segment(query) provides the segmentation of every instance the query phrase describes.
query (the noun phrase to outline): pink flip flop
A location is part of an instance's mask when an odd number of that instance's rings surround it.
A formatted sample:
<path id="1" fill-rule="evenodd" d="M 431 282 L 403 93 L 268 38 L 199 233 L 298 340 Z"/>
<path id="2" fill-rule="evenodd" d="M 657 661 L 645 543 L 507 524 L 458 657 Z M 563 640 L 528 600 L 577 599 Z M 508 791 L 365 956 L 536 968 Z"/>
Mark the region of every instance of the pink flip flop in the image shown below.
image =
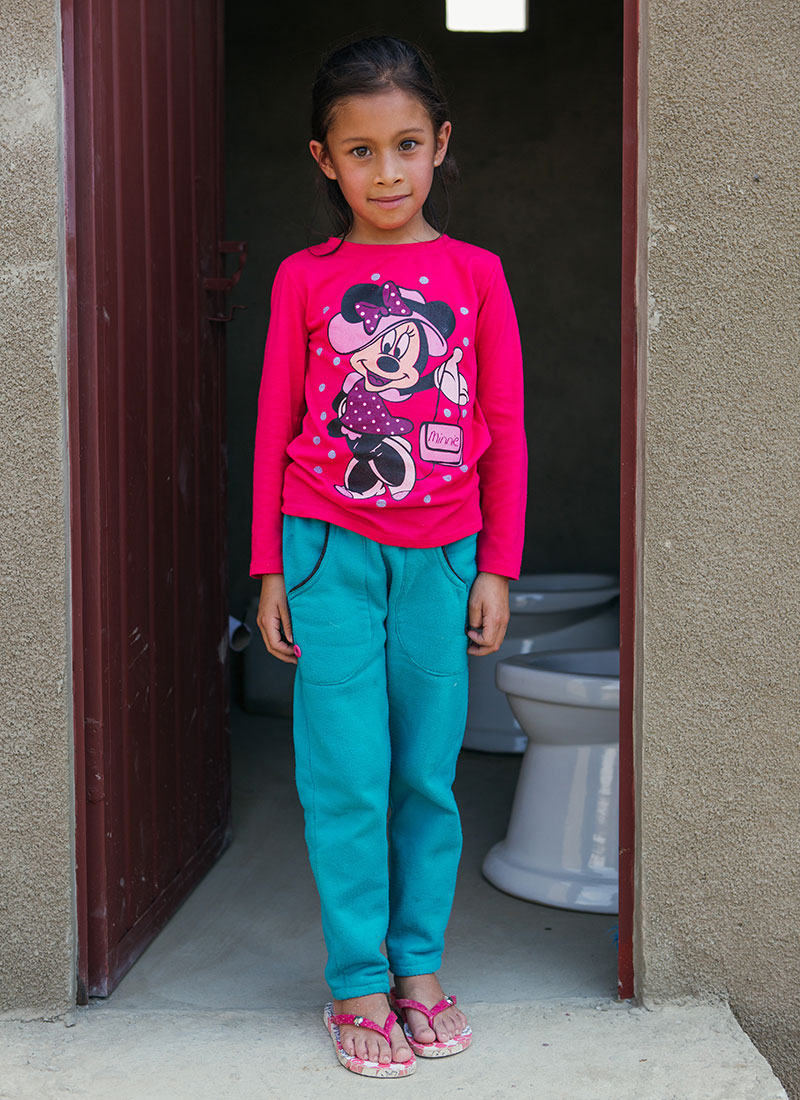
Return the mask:
<path id="1" fill-rule="evenodd" d="M 399 1017 L 391 1010 L 383 1027 L 366 1017 L 349 1014 L 333 1014 L 333 1003 L 328 1003 L 324 1010 L 324 1021 L 333 1041 L 339 1062 L 348 1070 L 361 1075 L 379 1078 L 390 1078 L 408 1076 L 416 1071 L 416 1061 L 414 1057 L 405 1062 L 397 1062 L 381 1063 L 362 1059 L 347 1052 L 341 1042 L 339 1025 L 352 1024 L 372 1030 L 383 1036 L 389 1042 L 391 1030 Z"/>
<path id="2" fill-rule="evenodd" d="M 472 1030 L 468 1025 L 450 1040 L 440 1041 L 424 1044 L 415 1039 L 405 1017 L 405 1009 L 413 1009 L 419 1011 L 427 1017 L 429 1027 L 433 1030 L 433 1021 L 436 1015 L 457 1003 L 456 996 L 446 996 L 430 1009 L 421 1003 L 411 999 L 398 997 L 396 989 L 392 989 L 390 996 L 390 1004 L 399 1010 L 403 1020 L 404 1030 L 410 1046 L 417 1056 L 431 1058 L 454 1055 L 467 1049 L 472 1040 Z"/>

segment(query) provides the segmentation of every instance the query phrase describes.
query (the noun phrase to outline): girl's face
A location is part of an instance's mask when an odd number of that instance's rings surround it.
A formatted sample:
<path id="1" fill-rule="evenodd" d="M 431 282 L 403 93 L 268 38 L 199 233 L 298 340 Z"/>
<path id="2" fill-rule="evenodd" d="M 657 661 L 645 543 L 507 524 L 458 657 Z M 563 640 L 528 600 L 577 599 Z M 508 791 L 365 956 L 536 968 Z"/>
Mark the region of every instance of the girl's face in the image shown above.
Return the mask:
<path id="1" fill-rule="evenodd" d="M 311 140 L 309 149 L 325 175 L 337 181 L 354 217 L 353 229 L 347 239 L 361 243 L 406 243 L 434 238 L 438 235 L 423 218 L 422 209 L 431 187 L 434 168 L 443 162 L 451 130 L 451 122 L 445 122 L 436 135 L 427 111 L 416 98 L 397 88 L 383 92 L 345 100 L 338 104 L 324 143 Z"/>

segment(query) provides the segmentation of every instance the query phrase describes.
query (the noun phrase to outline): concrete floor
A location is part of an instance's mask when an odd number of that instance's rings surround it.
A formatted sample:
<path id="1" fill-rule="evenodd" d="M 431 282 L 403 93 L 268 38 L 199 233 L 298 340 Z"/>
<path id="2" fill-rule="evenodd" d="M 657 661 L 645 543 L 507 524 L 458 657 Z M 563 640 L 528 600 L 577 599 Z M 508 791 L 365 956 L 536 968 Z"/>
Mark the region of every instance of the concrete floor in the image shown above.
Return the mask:
<path id="1" fill-rule="evenodd" d="M 156 1007 L 278 1008 L 286 1004 L 311 1008 L 324 1003 L 327 988 L 322 977 L 326 957 L 321 931 L 318 901 L 303 839 L 303 820 L 294 785 L 290 721 L 250 716 L 237 709 L 232 715 L 234 761 L 233 844 L 108 999 L 110 1010 Z M 462 752 L 456 784 L 464 834 L 464 849 L 441 980 L 464 1001 L 507 1002 L 578 996 L 614 998 L 616 987 L 615 915 L 584 914 L 528 903 L 499 892 L 481 877 L 480 865 L 491 844 L 504 837 L 521 756 Z"/>
<path id="2" fill-rule="evenodd" d="M 250 716 L 236 709 L 233 716 L 234 782 L 234 842 L 110 996 L 50 1022 L 7 1020 L 0 1023 L 0 1099 L 37 1100 L 79 1092 L 88 1100 L 114 1094 L 117 1100 L 279 1097 L 350 1096 L 353 1090 L 392 1087 L 352 1075 L 339 1067 L 320 1018 L 327 991 L 322 976 L 325 959 L 316 896 L 302 837 L 302 817 L 293 784 L 289 722 Z M 639 1006 L 616 1001 L 615 916 L 576 913 L 520 901 L 496 891 L 480 875 L 481 859 L 492 843 L 504 835 L 520 758 L 463 752 L 456 781 L 466 843 L 441 980 L 469 1013 L 476 1037 L 470 1052 L 456 1058 L 420 1063 L 416 1074 L 395 1087 L 425 1098 L 446 1090 L 467 1098 L 533 1096 L 557 1100 L 785 1100 L 786 1093 L 723 1002 Z"/>

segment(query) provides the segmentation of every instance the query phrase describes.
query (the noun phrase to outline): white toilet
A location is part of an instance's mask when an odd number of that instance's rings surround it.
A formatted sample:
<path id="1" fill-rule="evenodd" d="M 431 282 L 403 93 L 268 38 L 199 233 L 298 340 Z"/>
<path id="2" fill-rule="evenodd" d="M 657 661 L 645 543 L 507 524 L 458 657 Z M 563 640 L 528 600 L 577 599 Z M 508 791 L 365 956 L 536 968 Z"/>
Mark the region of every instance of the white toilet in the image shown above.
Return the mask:
<path id="1" fill-rule="evenodd" d="M 510 620 L 505 639 L 497 653 L 482 657 L 470 656 L 469 679 L 469 706 L 463 748 L 493 752 L 524 752 L 528 740 L 504 697 L 495 687 L 495 669 L 499 661 L 516 655 L 554 650 L 596 647 L 609 648 L 619 645 L 618 577 L 612 574 L 562 573 L 558 574 L 525 574 L 510 583 Z"/>
<path id="2" fill-rule="evenodd" d="M 562 908 L 600 913 L 618 912 L 619 648 L 560 651 L 516 656 L 499 661 L 496 668 L 497 687 L 506 693 L 512 711 L 529 739 L 517 784 L 507 836 L 490 850 L 483 863 L 483 874 L 499 889 L 524 899 Z"/>

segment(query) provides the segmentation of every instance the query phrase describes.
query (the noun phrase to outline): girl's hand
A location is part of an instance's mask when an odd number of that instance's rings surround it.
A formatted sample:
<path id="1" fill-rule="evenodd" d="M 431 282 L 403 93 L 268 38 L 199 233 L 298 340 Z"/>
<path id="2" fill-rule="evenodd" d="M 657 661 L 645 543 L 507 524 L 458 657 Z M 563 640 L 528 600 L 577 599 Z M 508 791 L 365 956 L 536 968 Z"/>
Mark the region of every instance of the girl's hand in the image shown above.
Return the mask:
<path id="1" fill-rule="evenodd" d="M 291 620 L 286 593 L 283 573 L 263 574 L 259 605 L 257 615 L 257 622 L 266 647 L 270 654 L 287 663 L 298 664 L 294 646 Z M 286 639 L 281 634 L 281 628 Z"/>
<path id="2" fill-rule="evenodd" d="M 487 655 L 498 650 L 504 639 L 510 615 L 509 608 L 509 581 L 507 577 L 487 572 L 479 572 L 471 588 L 469 599 L 469 628 L 467 632 L 472 644 L 468 646 L 467 653 L 479 656 Z"/>

